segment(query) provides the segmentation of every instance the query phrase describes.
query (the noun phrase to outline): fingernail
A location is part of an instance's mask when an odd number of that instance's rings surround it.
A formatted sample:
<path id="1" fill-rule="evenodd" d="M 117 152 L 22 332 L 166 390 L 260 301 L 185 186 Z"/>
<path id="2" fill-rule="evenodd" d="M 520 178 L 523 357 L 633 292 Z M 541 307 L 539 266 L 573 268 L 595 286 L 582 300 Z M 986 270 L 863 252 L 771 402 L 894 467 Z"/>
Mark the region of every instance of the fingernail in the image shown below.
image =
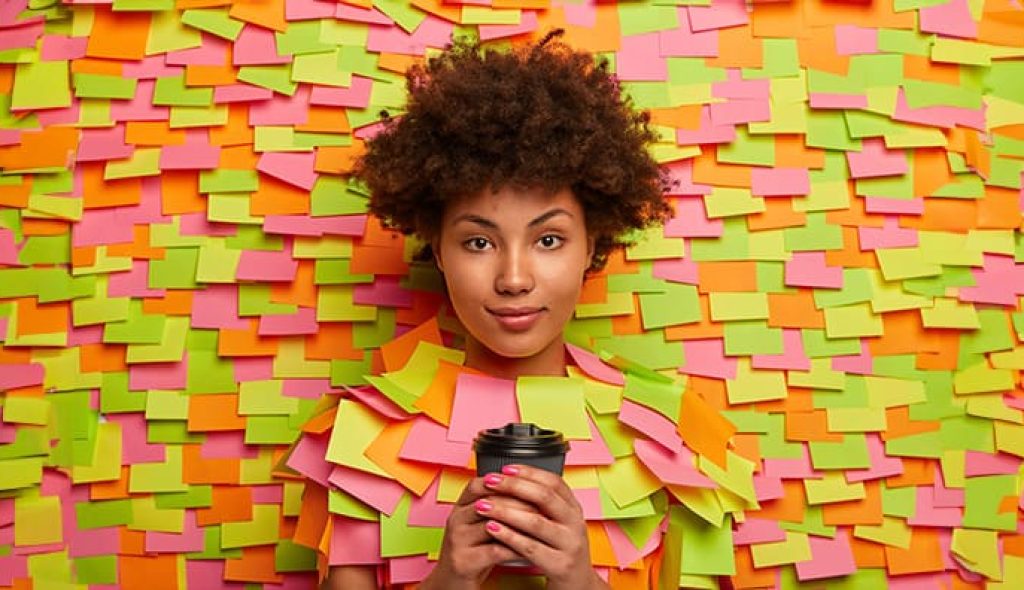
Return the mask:
<path id="1" fill-rule="evenodd" d="M 497 522 L 493 521 L 488 521 L 485 526 L 489 531 L 494 532 L 498 532 L 501 528 L 499 524 Z"/>
<path id="2" fill-rule="evenodd" d="M 490 511 L 493 507 L 492 503 L 482 499 L 477 501 L 474 505 L 477 511 L 482 512 L 486 512 Z"/>
<path id="3" fill-rule="evenodd" d="M 520 470 L 517 466 L 511 465 L 506 465 L 502 467 L 502 472 L 507 475 L 513 476 L 518 474 Z"/>
<path id="4" fill-rule="evenodd" d="M 502 475 L 495 473 L 491 473 L 486 475 L 484 479 L 484 484 L 488 486 L 494 486 L 499 484 L 502 480 Z"/>

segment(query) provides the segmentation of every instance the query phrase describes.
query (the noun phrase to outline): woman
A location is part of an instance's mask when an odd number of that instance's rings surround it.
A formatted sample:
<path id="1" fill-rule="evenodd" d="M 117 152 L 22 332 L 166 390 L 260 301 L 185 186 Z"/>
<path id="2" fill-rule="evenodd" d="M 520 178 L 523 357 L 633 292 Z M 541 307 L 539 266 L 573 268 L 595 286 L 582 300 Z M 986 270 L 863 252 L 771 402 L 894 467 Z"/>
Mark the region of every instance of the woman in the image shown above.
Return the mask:
<path id="1" fill-rule="evenodd" d="M 433 259 L 444 278 L 451 307 L 464 329 L 465 367 L 505 380 L 534 375 L 566 376 L 567 361 L 563 330 L 572 315 L 586 274 L 602 267 L 610 251 L 620 245 L 624 233 L 662 221 L 669 211 L 662 198 L 666 180 L 645 148 L 655 137 L 645 115 L 631 111 L 607 65 L 556 42 L 557 30 L 534 45 L 504 52 L 484 51 L 475 43 L 461 42 L 408 73 L 409 109 L 400 120 L 386 120 L 383 130 L 369 141 L 356 173 L 371 189 L 371 210 L 387 224 L 424 241 L 423 259 Z M 502 473 L 471 479 L 448 516 L 437 562 L 419 588 L 477 589 L 503 561 L 526 558 L 551 588 L 580 589 L 609 587 L 592 569 L 584 512 L 563 478 L 529 466 L 512 466 Z M 332 566 L 324 588 L 376 588 L 385 580 L 381 568 L 367 565 Z"/>

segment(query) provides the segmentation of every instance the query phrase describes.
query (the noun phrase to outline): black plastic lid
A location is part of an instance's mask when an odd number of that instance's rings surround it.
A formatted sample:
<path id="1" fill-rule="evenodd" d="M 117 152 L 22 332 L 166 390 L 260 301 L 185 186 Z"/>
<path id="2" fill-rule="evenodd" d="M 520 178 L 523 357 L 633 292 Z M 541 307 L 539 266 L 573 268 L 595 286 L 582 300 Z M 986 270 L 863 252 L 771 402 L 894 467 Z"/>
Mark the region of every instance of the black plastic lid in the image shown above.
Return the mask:
<path id="1" fill-rule="evenodd" d="M 551 456 L 565 454 L 568 450 L 569 446 L 560 432 L 541 428 L 531 423 L 508 423 L 503 427 L 484 430 L 479 432 L 474 442 L 474 449 L 477 454 L 498 455 L 510 455 L 522 457 Z"/>

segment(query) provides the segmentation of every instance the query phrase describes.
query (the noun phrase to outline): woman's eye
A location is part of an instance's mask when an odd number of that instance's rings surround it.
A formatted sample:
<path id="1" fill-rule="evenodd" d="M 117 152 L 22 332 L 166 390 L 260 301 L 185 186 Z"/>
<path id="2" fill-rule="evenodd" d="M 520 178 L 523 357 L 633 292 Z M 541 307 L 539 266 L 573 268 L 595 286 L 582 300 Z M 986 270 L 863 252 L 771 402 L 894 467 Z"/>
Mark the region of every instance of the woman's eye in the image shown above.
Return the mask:
<path id="1" fill-rule="evenodd" d="M 543 248 L 548 249 L 552 249 L 556 248 L 562 244 L 564 238 L 554 235 L 545 235 L 540 238 L 538 242 Z"/>
<path id="2" fill-rule="evenodd" d="M 470 250 L 475 251 L 479 251 L 486 250 L 490 246 L 490 242 L 486 239 L 481 237 L 475 237 L 469 239 L 464 242 L 465 247 Z"/>

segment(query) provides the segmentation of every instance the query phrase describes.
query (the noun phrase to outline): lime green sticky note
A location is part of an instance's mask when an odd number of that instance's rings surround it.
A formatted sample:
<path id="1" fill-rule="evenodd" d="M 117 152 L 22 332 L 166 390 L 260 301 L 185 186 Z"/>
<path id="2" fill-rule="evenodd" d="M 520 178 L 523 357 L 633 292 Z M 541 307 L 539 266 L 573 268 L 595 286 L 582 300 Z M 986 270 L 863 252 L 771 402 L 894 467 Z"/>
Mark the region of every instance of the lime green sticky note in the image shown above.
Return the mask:
<path id="1" fill-rule="evenodd" d="M 612 465 L 599 467 L 597 471 L 600 485 L 611 497 L 616 505 L 624 507 L 650 495 L 663 486 L 661 482 L 646 469 L 635 455 L 630 455 L 616 460 Z"/>
<path id="2" fill-rule="evenodd" d="M 69 69 L 69 62 L 65 60 L 58 61 L 40 61 L 29 63 L 21 63 L 16 65 L 10 109 L 42 109 L 67 107 L 71 105 L 71 95 Z"/>
<path id="3" fill-rule="evenodd" d="M 377 315 L 379 309 L 375 306 L 356 304 L 353 299 L 354 290 L 351 285 L 325 285 L 318 288 L 317 309 L 316 321 L 338 321 L 361 322 L 373 321 Z"/>
<path id="4" fill-rule="evenodd" d="M 410 4 L 400 0 L 375 0 L 374 6 L 389 17 L 407 33 L 411 34 L 427 16 L 425 12 Z"/>
<path id="5" fill-rule="evenodd" d="M 712 292 L 709 296 L 711 318 L 715 321 L 725 321 L 744 320 L 767 319 L 769 314 L 768 307 L 768 298 L 766 293 L 724 292 Z"/>
<path id="6" fill-rule="evenodd" d="M 461 7 L 461 24 L 466 25 L 518 25 L 521 20 L 521 10 L 517 9 L 493 9 L 487 6 L 477 6 L 465 5 Z"/>
<path id="7" fill-rule="evenodd" d="M 993 475 L 966 478 L 965 487 L 965 508 L 963 520 L 964 527 L 1010 531 L 1016 530 L 1017 522 L 1017 516 L 1015 511 L 999 512 L 1000 500 L 1006 496 L 1017 497 L 1019 493 L 1016 484 L 1017 477 L 1013 475 Z"/>
<path id="8" fill-rule="evenodd" d="M 244 441 L 246 444 L 261 445 L 282 444 L 280 445 L 290 444 L 296 440 L 300 432 L 298 426 L 293 426 L 288 416 L 276 415 L 272 416 L 249 416 L 246 421 Z"/>
<path id="9" fill-rule="evenodd" d="M 186 337 L 189 329 L 189 318 L 173 316 L 166 319 L 163 326 L 163 331 L 160 342 L 153 344 L 129 344 L 127 348 L 127 363 L 150 362 L 163 362 L 180 361 L 183 357 Z"/>
<path id="10" fill-rule="evenodd" d="M 827 471 L 821 479 L 811 479 L 803 480 L 808 503 L 812 505 L 851 501 L 864 498 L 866 494 L 863 482 L 857 482 L 849 483 L 841 471 Z M 869 466 L 869 462 L 864 467 Z"/>
<path id="11" fill-rule="evenodd" d="M 329 86 L 346 87 L 351 86 L 351 71 L 341 69 L 340 63 L 340 50 L 304 54 L 295 56 L 292 63 L 291 80 L 295 82 L 315 83 Z"/>
<path id="12" fill-rule="evenodd" d="M 73 561 L 78 583 L 83 584 L 99 584 L 116 585 L 118 580 L 118 555 L 100 555 L 96 556 L 75 558 Z"/>
<path id="13" fill-rule="evenodd" d="M 703 575 L 735 575 L 735 556 L 733 542 L 732 519 L 727 515 L 720 526 L 715 526 L 705 521 L 691 512 L 683 510 L 677 510 L 672 514 L 679 517 L 682 533 L 682 547 L 681 572 L 686 574 Z"/>
<path id="14" fill-rule="evenodd" d="M 870 467 L 870 459 L 864 434 L 855 433 L 843 434 L 841 442 L 815 441 L 810 441 L 808 445 L 811 455 L 812 463 L 816 469 L 865 469 Z"/>
<path id="15" fill-rule="evenodd" d="M 644 329 L 649 330 L 669 326 L 696 322 L 700 321 L 702 312 L 696 287 L 688 284 L 666 282 L 663 287 L 663 291 L 655 293 L 643 293 L 639 295 L 641 317 Z"/>
<path id="16" fill-rule="evenodd" d="M 352 518 L 369 521 L 378 521 L 380 517 L 381 513 L 361 501 L 342 491 L 333 489 L 328 489 L 328 511 L 335 514 L 338 514 Z"/>
<path id="17" fill-rule="evenodd" d="M 867 432 L 871 431 L 880 432 L 885 430 L 887 426 L 885 408 L 870 408 L 827 408 L 826 413 L 828 430 L 835 433 L 848 432 Z"/>
<path id="18" fill-rule="evenodd" d="M 279 65 L 241 66 L 236 79 L 258 86 L 263 87 L 288 96 L 293 95 L 299 85 L 291 80 L 291 63 Z"/>
<path id="19" fill-rule="evenodd" d="M 213 99 L 213 89 L 209 87 L 186 87 L 184 75 L 179 76 L 157 78 L 153 96 L 153 104 L 161 106 L 207 106 L 211 104 Z"/>
<path id="20" fill-rule="evenodd" d="M 189 9 L 181 12 L 181 23 L 231 41 L 235 40 L 242 29 L 245 23 L 241 21 L 233 19 L 229 16 L 227 8 L 219 8 L 215 9 Z"/>
<path id="21" fill-rule="evenodd" d="M 623 398 L 633 401 L 658 412 L 673 423 L 678 423 L 684 386 L 683 382 L 658 381 L 639 375 L 627 372 L 625 376 L 625 385 L 622 391 Z"/>
<path id="22" fill-rule="evenodd" d="M 1008 392 L 1014 390 L 1015 372 L 1011 370 L 990 368 L 985 360 L 981 362 L 958 370 L 954 373 L 954 391 L 960 395 L 968 395 L 977 393 Z"/>
<path id="23" fill-rule="evenodd" d="M 280 506 L 275 504 L 253 504 L 252 509 L 253 517 L 251 521 L 235 522 L 226 522 L 221 525 L 221 548 L 234 548 L 261 545 L 273 544 L 278 541 L 280 534 L 279 528 L 280 520 Z"/>
<path id="24" fill-rule="evenodd" d="M 73 80 L 76 97 L 83 99 L 88 98 L 119 99 L 126 100 L 134 97 L 137 80 L 118 76 L 84 73 L 74 73 Z"/>
<path id="25" fill-rule="evenodd" d="M 83 483 L 105 481 L 115 481 L 120 479 L 120 472 L 122 456 L 122 447 L 121 424 L 117 422 L 102 422 L 97 427 L 96 438 L 91 460 L 84 465 L 72 465 L 72 482 L 77 483 Z"/>
<path id="26" fill-rule="evenodd" d="M 91 529 L 121 525 L 126 525 L 132 521 L 133 515 L 132 499 L 122 499 L 120 500 L 84 501 L 75 503 L 76 519 L 78 526 L 84 529 Z"/>
<path id="27" fill-rule="evenodd" d="M 542 376 L 522 376 L 516 380 L 516 397 L 521 420 L 525 422 L 531 422 L 561 432 L 568 440 L 590 440 L 591 436 L 584 404 L 584 389 L 582 379 Z"/>
<path id="28" fill-rule="evenodd" d="M 682 365 L 684 361 L 683 343 L 665 341 L 663 331 L 657 330 L 641 334 L 633 334 L 608 338 L 598 338 L 595 343 L 596 348 L 638 362 L 642 365 L 655 370 L 662 369 L 676 368 Z"/>
<path id="29" fill-rule="evenodd" d="M 766 207 L 763 198 L 752 195 L 749 189 L 726 187 L 714 187 L 711 194 L 703 197 L 708 218 L 718 218 L 732 216 L 742 216 L 765 211 Z"/>
<path id="30" fill-rule="evenodd" d="M 880 248 L 875 251 L 883 277 L 888 281 L 937 275 L 941 273 L 941 266 L 927 261 L 919 248 L 914 248 Z"/>
<path id="31" fill-rule="evenodd" d="M 852 338 L 857 337 L 880 336 L 885 332 L 881 317 L 873 313 L 869 304 L 857 304 L 839 307 L 826 308 L 824 311 L 826 324 L 826 335 L 830 338 Z"/>
<path id="32" fill-rule="evenodd" d="M 759 370 L 751 369 L 749 358 L 741 357 L 737 359 L 736 376 L 731 380 L 726 380 L 727 395 L 730 405 L 782 399 L 787 396 L 787 387 L 783 371 Z"/>
<path id="33" fill-rule="evenodd" d="M 326 453 L 326 458 L 335 463 L 368 472 L 375 475 L 390 478 L 389 474 L 363 455 L 363 451 L 374 441 L 387 425 L 387 421 L 378 414 L 360 403 L 343 398 L 339 403 L 331 436 Z"/>
<path id="34" fill-rule="evenodd" d="M 645 2 L 624 3 L 616 5 L 621 35 L 629 36 L 663 30 L 675 29 L 679 25 L 678 14 L 675 6 L 659 5 L 655 3 L 644 1 Z"/>
<path id="35" fill-rule="evenodd" d="M 46 425 L 49 421 L 51 406 L 50 401 L 44 398 L 17 396 L 6 396 L 3 407 L 3 421 L 10 423 L 19 423 L 39 425 Z"/>
<path id="36" fill-rule="evenodd" d="M 263 381 L 249 381 L 239 384 L 239 401 L 238 414 L 243 415 L 289 415 L 298 411 L 298 398 L 283 396 L 283 382 L 279 380 L 265 380 Z"/>
<path id="37" fill-rule="evenodd" d="M 129 466 L 129 492 L 133 493 L 146 492 L 179 492 L 187 490 L 187 486 L 183 481 L 183 462 L 182 447 L 178 445 L 166 445 L 165 450 L 165 458 L 164 462 L 148 463 L 137 463 Z"/>
<path id="38" fill-rule="evenodd" d="M 665 237 L 663 226 L 654 226 L 645 230 L 635 232 L 631 237 L 634 243 L 626 248 L 626 256 L 628 260 L 677 259 L 685 257 L 685 242 L 684 238 Z"/>
<path id="39" fill-rule="evenodd" d="M 749 320 L 747 321 L 732 321 L 724 323 L 724 348 L 726 356 L 744 356 L 756 354 L 776 355 L 784 353 L 783 333 L 782 329 L 768 326 L 767 320 Z"/>
<path id="40" fill-rule="evenodd" d="M 596 426 L 613 457 L 619 458 L 624 457 L 633 453 L 633 440 L 636 433 L 618 420 L 617 414 L 591 414 Z"/>
<path id="41" fill-rule="evenodd" d="M 149 279 L 148 283 L 151 288 L 176 289 L 193 289 L 197 287 L 195 276 L 198 259 L 198 248 L 168 248 L 163 259 L 150 260 L 149 269 Z"/>
<path id="42" fill-rule="evenodd" d="M 148 390 L 146 394 L 146 408 L 145 415 L 147 420 L 184 420 L 188 419 L 189 396 L 180 390 Z"/>
<path id="43" fill-rule="evenodd" d="M 633 294 L 629 292 L 609 292 L 606 296 L 606 301 L 598 303 L 577 303 L 575 310 L 575 317 L 580 318 L 587 318 L 604 317 L 620 315 L 630 315 L 635 312 L 635 305 Z"/>
<path id="44" fill-rule="evenodd" d="M 994 531 L 965 528 L 955 528 L 952 535 L 951 550 L 965 563 L 970 564 L 972 570 L 991 580 L 1000 580 L 1003 576 L 1002 557 L 999 548 L 998 532 Z"/>
<path id="45" fill-rule="evenodd" d="M 61 499 L 57 496 L 26 496 L 15 498 L 14 507 L 14 542 L 16 546 L 37 545 L 59 543 L 63 540 L 62 527 Z"/>
<path id="46" fill-rule="evenodd" d="M 407 493 L 402 496 L 392 515 L 380 514 L 381 557 L 392 557 L 409 555 L 437 553 L 440 549 L 444 531 L 443 527 L 421 527 L 408 525 L 408 519 L 411 503 L 411 495 Z"/>

